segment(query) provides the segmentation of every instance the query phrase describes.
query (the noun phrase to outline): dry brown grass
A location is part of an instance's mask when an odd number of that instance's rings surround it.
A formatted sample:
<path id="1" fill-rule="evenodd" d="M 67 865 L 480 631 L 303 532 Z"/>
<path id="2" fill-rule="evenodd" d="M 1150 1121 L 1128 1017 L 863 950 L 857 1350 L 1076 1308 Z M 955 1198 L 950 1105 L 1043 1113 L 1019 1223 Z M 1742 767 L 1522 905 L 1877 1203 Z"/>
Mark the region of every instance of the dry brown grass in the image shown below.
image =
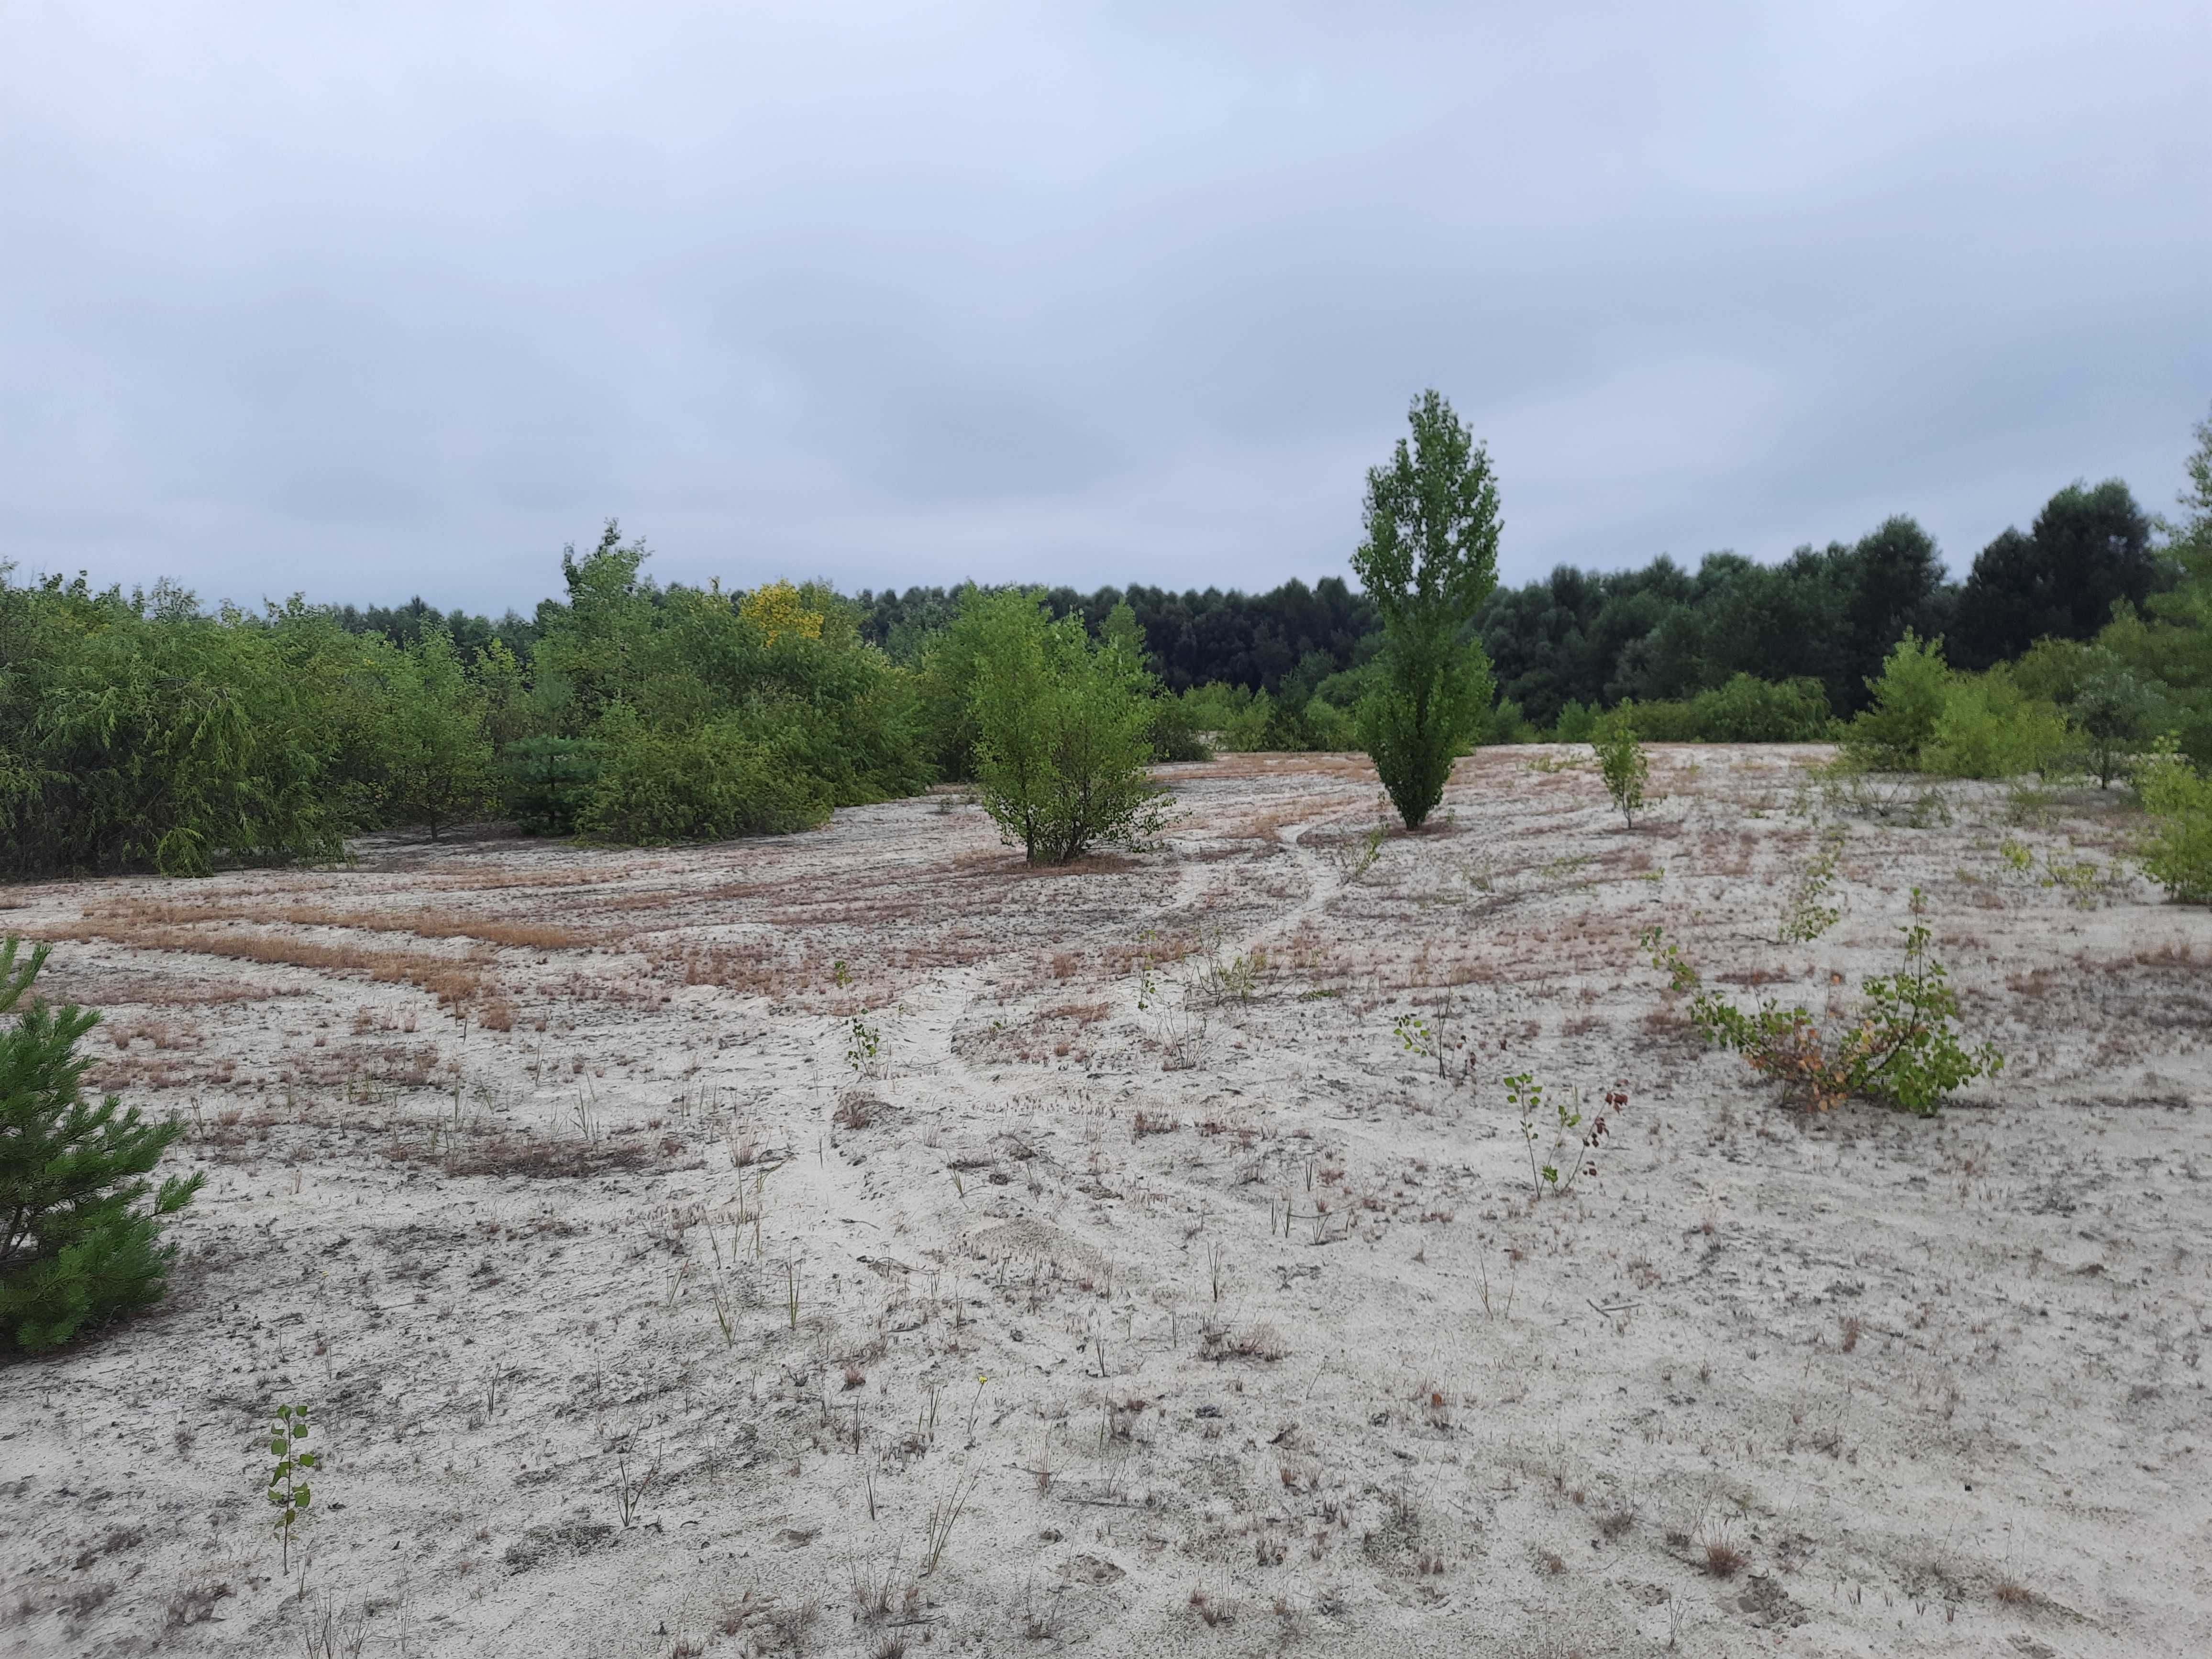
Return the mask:
<path id="1" fill-rule="evenodd" d="M 545 951 L 586 949 L 605 942 L 604 935 L 544 924 L 435 915 L 423 912 L 389 914 L 301 904 L 263 906 L 125 899 L 112 904 L 86 908 L 84 919 L 141 927 L 235 923 L 410 934 L 420 938 L 473 939 L 501 947 Z"/>
<path id="2" fill-rule="evenodd" d="M 205 956 L 268 966 L 300 968 L 334 975 L 365 977 L 378 982 L 406 983 L 434 996 L 441 1006 L 460 1014 L 492 989 L 481 963 L 450 958 L 383 951 L 262 934 L 204 933 L 179 927 L 137 924 L 86 924 L 43 930 L 46 939 L 113 944 L 130 949 Z"/>

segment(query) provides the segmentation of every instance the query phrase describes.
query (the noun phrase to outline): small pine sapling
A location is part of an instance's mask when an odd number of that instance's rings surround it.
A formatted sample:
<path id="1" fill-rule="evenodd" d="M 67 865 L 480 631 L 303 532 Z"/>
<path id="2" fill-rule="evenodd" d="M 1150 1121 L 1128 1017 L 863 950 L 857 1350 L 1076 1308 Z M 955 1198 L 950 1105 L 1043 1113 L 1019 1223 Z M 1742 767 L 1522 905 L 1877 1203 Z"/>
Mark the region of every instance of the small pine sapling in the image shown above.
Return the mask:
<path id="1" fill-rule="evenodd" d="M 159 1223 L 186 1206 L 203 1183 L 203 1175 L 165 1179 L 145 1207 L 149 1174 L 183 1128 L 177 1120 L 149 1124 L 112 1094 L 93 1106 L 80 1086 L 91 1060 L 77 1052 L 80 1042 L 100 1021 L 96 1012 L 33 1001 L 0 1036 L 0 1346 L 36 1353 L 62 1346 L 88 1327 L 160 1301 L 175 1248 L 159 1240 Z M 11 935 L 0 944 L 0 1016 L 10 1012 L 28 990 L 50 954 L 41 944 L 18 966 L 20 940 Z"/>

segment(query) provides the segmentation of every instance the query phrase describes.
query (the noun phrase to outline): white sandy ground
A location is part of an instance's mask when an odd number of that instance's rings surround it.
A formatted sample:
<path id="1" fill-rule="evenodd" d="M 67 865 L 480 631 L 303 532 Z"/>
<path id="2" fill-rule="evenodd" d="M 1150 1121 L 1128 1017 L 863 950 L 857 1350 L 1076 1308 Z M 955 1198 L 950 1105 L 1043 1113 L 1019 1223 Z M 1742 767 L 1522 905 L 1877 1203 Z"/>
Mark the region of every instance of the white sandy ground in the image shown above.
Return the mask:
<path id="1" fill-rule="evenodd" d="M 46 988 L 106 1009 L 98 1078 L 190 1128 L 171 1162 L 206 1170 L 166 1306 L 51 1357 L 0 1366 L 0 1648 L 16 1653 L 711 1654 L 1311 1653 L 2178 1655 L 2212 1651 L 2212 1419 L 2201 1360 L 2212 1325 L 2212 914 L 2166 904 L 2118 860 L 2130 823 L 2118 798 L 1959 786 L 1923 804 L 1824 799 L 1800 749 L 1661 750 L 1656 807 L 1629 833 L 1565 751 L 1491 750 L 1462 765 L 1441 826 L 1363 854 L 1376 792 L 1356 759 L 1273 756 L 1168 769 L 1180 816 L 1164 850 L 1049 874 L 1024 872 L 977 808 L 950 794 L 845 812 L 817 834 L 655 853 L 493 839 L 368 844 L 352 868 L 0 889 L 0 927 L 58 941 Z M 1785 1110 L 1735 1056 L 1704 1052 L 1634 940 L 1658 921 L 1714 981 L 1820 1003 L 1892 967 L 1911 884 L 1921 885 L 1969 1027 L 2011 1058 L 1938 1120 Z M 1539 1202 L 1504 1078 L 1522 1072 L 1609 1116 L 1595 1177 Z M 262 1495 L 270 1411 L 306 1402 L 328 1463 L 285 1571 Z M 1793 883 L 1833 823 L 1844 826 L 1842 921 L 1811 946 L 1774 943 Z M 1451 1076 L 1405 1047 L 1393 1024 L 1413 1013 L 1447 1036 Z"/>

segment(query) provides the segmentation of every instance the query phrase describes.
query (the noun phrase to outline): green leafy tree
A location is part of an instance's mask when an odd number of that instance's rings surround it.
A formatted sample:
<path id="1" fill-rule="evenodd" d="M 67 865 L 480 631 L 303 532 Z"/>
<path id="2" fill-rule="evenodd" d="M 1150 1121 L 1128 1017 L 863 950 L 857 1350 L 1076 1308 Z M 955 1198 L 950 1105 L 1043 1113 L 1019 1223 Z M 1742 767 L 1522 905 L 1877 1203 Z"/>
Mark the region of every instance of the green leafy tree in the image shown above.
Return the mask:
<path id="1" fill-rule="evenodd" d="M 202 1176 L 165 1180 L 146 1208 L 147 1177 L 180 1130 L 178 1122 L 143 1123 L 136 1107 L 120 1114 L 114 1095 L 93 1106 L 83 1097 L 80 1081 L 90 1061 L 76 1054 L 77 1042 L 98 1023 L 98 1013 L 69 1006 L 57 1010 L 34 1000 L 0 1039 L 0 1341 L 33 1353 L 57 1347 L 88 1327 L 160 1300 L 175 1247 L 159 1242 L 158 1220 L 180 1211 L 200 1188 Z M 50 947 L 41 945 L 19 963 L 20 941 L 11 935 L 0 946 L 0 1015 L 14 1011 L 46 960 Z"/>
<path id="2" fill-rule="evenodd" d="M 1097 844 L 1143 847 L 1164 825 L 1163 791 L 1151 778 L 1152 678 L 1122 638 L 1092 643 L 1079 615 L 1051 620 L 1033 592 L 970 592 L 976 656 L 972 696 L 976 732 L 975 757 L 983 804 L 1010 844 L 1019 844 L 1031 863 L 1068 863 Z"/>
<path id="3" fill-rule="evenodd" d="M 2066 717 L 2080 734 L 2084 763 L 2102 790 L 2129 769 L 2135 757 L 2142 751 L 2153 707 L 2150 694 L 2134 675 L 2121 668 L 2106 668 L 2088 677 L 2065 706 Z"/>
<path id="4" fill-rule="evenodd" d="M 568 597 L 565 604 L 543 602 L 538 617 L 542 633 L 534 661 L 549 714 L 558 709 L 564 735 L 583 735 L 609 706 L 622 701 L 635 704 L 646 674 L 645 659 L 654 628 L 659 591 L 639 574 L 650 552 L 642 540 L 623 543 L 617 520 L 610 519 L 595 549 L 579 558 L 573 545 L 563 550 L 562 567 Z"/>
<path id="5" fill-rule="evenodd" d="M 1493 694 L 1482 649 L 1462 637 L 1493 586 L 1499 526 L 1498 494 L 1486 452 L 1437 392 L 1430 389 L 1415 400 L 1408 414 L 1412 437 L 1398 441 L 1389 464 L 1368 472 L 1364 517 L 1365 536 L 1351 562 L 1382 621 L 1384 635 L 1376 684 L 1359 710 L 1360 738 L 1407 828 L 1419 828 L 1440 800 L 1454 762 L 1468 745 Z"/>
<path id="6" fill-rule="evenodd" d="M 2027 534 L 2008 528 L 1978 554 L 1958 597 L 1955 629 L 1960 662 L 1970 669 L 1982 669 L 2020 655 L 2041 637 L 2089 639 L 2112 617 L 2116 600 L 2139 607 L 2170 578 L 2152 545 L 2153 526 L 2121 480 L 2111 479 L 2093 488 L 2077 482 L 2051 496 Z"/>

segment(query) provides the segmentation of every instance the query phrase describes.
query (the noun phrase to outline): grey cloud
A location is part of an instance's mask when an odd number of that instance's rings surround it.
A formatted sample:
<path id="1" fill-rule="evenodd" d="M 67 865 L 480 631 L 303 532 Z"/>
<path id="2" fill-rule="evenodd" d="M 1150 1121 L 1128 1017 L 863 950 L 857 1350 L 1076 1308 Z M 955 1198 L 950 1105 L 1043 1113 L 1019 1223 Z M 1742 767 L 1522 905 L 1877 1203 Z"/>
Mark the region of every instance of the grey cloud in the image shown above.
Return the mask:
<path id="1" fill-rule="evenodd" d="M 2212 52 L 2197 6 L 1483 7 L 1021 7 L 853 4 L 779 9 L 220 6 L 118 14 L 21 7 L 0 18 L 0 216 L 16 252 L 0 264 L 0 558 L 131 581 L 171 574 L 209 593 L 525 604 L 553 585 L 553 555 L 612 513 L 653 541 L 665 577 L 823 573 L 850 585 L 997 576 L 1255 586 L 1340 570 L 1356 532 L 1361 471 L 1387 449 L 1414 390 L 1439 385 L 1490 441 L 1504 483 L 1509 574 L 1729 547 L 1766 557 L 1910 510 L 1934 528 L 1955 564 L 2072 477 L 2118 474 L 2162 505 L 2212 390 L 2212 173 L 2202 134 Z"/>

